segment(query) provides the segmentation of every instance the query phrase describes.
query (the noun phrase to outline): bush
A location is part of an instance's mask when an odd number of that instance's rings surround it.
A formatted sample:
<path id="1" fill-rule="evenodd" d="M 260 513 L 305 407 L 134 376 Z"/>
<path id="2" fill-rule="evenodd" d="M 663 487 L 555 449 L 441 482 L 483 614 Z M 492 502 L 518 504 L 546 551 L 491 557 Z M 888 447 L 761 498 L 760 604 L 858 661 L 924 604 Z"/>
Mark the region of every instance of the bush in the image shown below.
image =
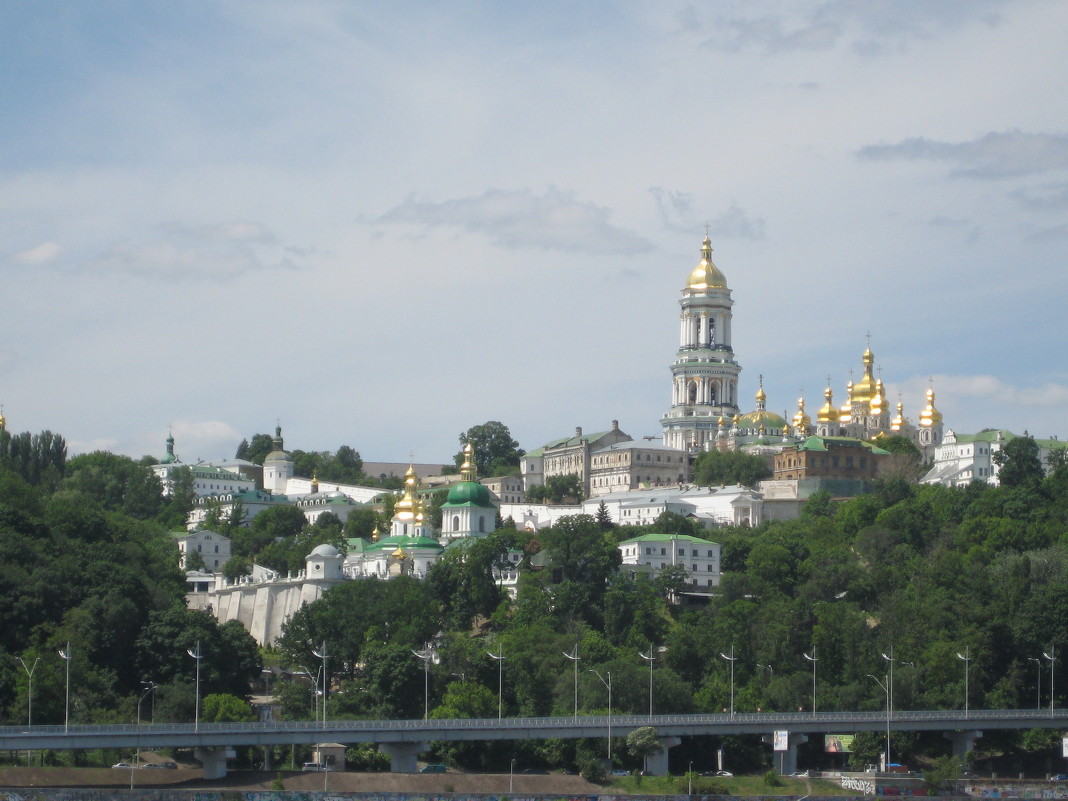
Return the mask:
<path id="1" fill-rule="evenodd" d="M 763 776 L 763 782 L 765 786 L 775 788 L 783 786 L 784 783 L 779 773 L 774 769 L 766 772 Z"/>

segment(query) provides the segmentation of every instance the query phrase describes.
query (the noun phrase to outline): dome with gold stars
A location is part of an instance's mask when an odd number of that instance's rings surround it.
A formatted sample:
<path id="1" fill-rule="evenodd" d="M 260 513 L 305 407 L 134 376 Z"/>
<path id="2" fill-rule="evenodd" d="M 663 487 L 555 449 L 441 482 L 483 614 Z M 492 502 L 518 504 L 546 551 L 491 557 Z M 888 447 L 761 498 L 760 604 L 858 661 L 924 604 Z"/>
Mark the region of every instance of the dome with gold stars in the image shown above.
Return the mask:
<path id="1" fill-rule="evenodd" d="M 710 238 L 706 235 L 703 241 L 701 251 L 702 256 L 701 260 L 691 273 L 687 282 L 687 289 L 696 290 L 704 290 L 716 288 L 726 289 L 727 285 L 725 277 L 721 271 L 714 265 L 711 258 L 712 250 Z"/>

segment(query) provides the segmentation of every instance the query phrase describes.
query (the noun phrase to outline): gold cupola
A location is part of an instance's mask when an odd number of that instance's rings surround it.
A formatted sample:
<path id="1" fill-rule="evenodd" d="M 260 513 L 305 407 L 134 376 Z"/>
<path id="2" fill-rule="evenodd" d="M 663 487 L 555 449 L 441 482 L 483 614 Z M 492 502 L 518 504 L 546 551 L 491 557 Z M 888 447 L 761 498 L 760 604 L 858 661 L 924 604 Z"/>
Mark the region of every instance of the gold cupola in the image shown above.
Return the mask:
<path id="1" fill-rule="evenodd" d="M 380 538 L 380 532 L 377 521 L 371 534 L 371 542 L 378 542 Z"/>
<path id="2" fill-rule="evenodd" d="M 847 399 L 846 403 L 841 406 L 839 412 L 839 422 L 842 424 L 850 424 L 852 415 L 852 406 L 854 386 L 854 382 L 851 378 L 847 384 L 846 391 Z"/>
<path id="3" fill-rule="evenodd" d="M 310 489 L 311 494 L 319 493 L 319 483 L 318 478 L 317 469 L 313 469 L 313 474 L 311 482 Z"/>
<path id="4" fill-rule="evenodd" d="M 464 461 L 460 468 L 461 481 L 477 481 L 477 470 L 473 462 L 473 447 L 469 441 L 463 446 Z"/>
<path id="5" fill-rule="evenodd" d="M 919 425 L 923 427 L 930 427 L 942 423 L 943 417 L 941 412 L 937 410 L 934 404 L 935 398 L 935 393 L 932 386 L 926 391 L 927 406 L 920 412 L 919 421 Z"/>
<path id="6" fill-rule="evenodd" d="M 852 402 L 859 402 L 863 403 L 870 402 L 874 396 L 876 387 L 876 380 L 873 373 L 874 356 L 869 346 L 862 355 L 862 360 L 864 368 L 863 374 L 861 378 L 857 383 L 853 385 L 850 397 Z"/>
<path id="7" fill-rule="evenodd" d="M 834 423 L 838 422 L 839 416 L 839 412 L 833 404 L 833 392 L 829 383 L 824 392 L 825 403 L 819 410 L 817 414 L 817 421 L 820 423 Z"/>
<path id="8" fill-rule="evenodd" d="M 416 487 L 416 475 L 414 466 L 410 465 L 405 475 L 404 490 L 403 497 L 395 504 L 393 520 L 396 522 L 409 523 L 415 522 L 416 502 L 414 495 Z"/>
<path id="9" fill-rule="evenodd" d="M 876 379 L 874 391 L 869 402 L 870 412 L 872 416 L 878 416 L 882 414 L 886 406 L 883 384 L 881 378 Z"/>
<path id="10" fill-rule="evenodd" d="M 723 273 L 713 264 L 711 256 L 712 250 L 710 239 L 707 234 L 702 243 L 701 254 L 701 260 L 691 273 L 687 282 L 686 289 L 701 291 L 716 288 L 726 289 L 727 285 Z"/>
<path id="11" fill-rule="evenodd" d="M 793 418 L 793 428 L 800 434 L 807 434 L 812 420 L 805 410 L 805 401 L 803 395 L 797 400 L 798 409 Z"/>
<path id="12" fill-rule="evenodd" d="M 890 429 L 895 432 L 899 432 L 904 429 L 906 424 L 903 414 L 903 402 L 899 400 L 896 407 L 896 416 L 891 420 Z"/>
<path id="13" fill-rule="evenodd" d="M 0 431 L 6 431 L 6 420 L 2 412 L 2 407 L 0 407 Z"/>

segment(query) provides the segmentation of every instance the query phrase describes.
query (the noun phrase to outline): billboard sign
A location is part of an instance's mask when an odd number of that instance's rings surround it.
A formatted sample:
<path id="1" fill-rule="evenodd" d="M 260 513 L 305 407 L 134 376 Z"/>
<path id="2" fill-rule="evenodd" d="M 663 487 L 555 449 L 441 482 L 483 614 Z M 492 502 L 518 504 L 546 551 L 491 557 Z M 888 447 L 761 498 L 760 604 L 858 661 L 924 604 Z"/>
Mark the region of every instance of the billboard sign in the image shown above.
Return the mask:
<path id="1" fill-rule="evenodd" d="M 855 734 L 825 734 L 825 751 L 831 753 L 852 753 Z"/>
<path id="2" fill-rule="evenodd" d="M 789 737 L 789 732 L 784 730 L 775 730 L 773 736 L 773 750 L 779 752 L 789 751 L 788 741 Z"/>

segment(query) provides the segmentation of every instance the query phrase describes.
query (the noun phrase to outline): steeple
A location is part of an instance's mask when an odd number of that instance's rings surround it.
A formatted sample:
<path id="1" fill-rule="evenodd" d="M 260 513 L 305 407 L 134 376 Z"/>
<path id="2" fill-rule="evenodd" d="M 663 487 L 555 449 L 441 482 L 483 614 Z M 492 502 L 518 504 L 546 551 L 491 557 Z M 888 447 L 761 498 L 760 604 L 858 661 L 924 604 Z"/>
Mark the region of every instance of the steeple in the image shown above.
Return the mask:
<path id="1" fill-rule="evenodd" d="M 164 457 L 161 459 L 160 464 L 173 464 L 178 461 L 174 451 L 174 445 L 175 441 L 172 433 L 169 434 L 166 440 L 166 451 Z"/>
<path id="2" fill-rule="evenodd" d="M 701 260 L 689 275 L 680 300 L 680 331 L 677 355 L 672 366 L 672 393 L 671 408 L 661 419 L 665 446 L 681 449 L 706 449 L 715 437 L 719 416 L 730 418 L 738 414 L 738 378 L 741 368 L 735 360 L 731 342 L 732 312 L 733 301 L 723 273 L 713 264 L 711 240 L 706 234 L 700 249 Z"/>

